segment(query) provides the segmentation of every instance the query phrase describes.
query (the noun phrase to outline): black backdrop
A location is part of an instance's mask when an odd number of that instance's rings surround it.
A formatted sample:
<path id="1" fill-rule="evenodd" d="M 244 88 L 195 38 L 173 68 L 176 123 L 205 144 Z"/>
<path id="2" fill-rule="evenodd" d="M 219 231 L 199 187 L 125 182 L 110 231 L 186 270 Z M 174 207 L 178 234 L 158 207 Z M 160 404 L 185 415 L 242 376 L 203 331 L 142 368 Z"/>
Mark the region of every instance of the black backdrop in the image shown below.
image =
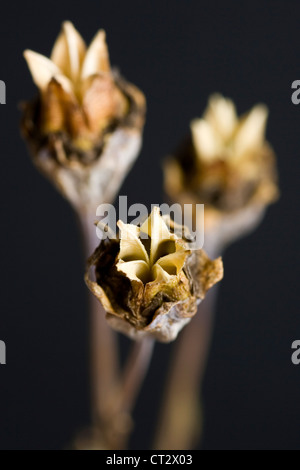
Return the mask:
<path id="1" fill-rule="evenodd" d="M 32 97 L 35 91 L 22 54 L 23 49 L 30 48 L 48 55 L 63 20 L 70 19 L 88 42 L 99 27 L 106 29 L 112 64 L 117 65 L 125 76 L 139 86 L 147 95 L 148 109 L 143 151 L 120 192 L 129 196 L 129 202 L 157 203 L 163 200 L 160 160 L 186 132 L 190 119 L 202 113 L 210 92 L 218 91 L 234 99 L 242 113 L 258 102 L 263 101 L 271 108 L 267 136 L 277 153 L 280 175 L 281 200 L 270 208 L 263 223 L 255 233 L 230 247 L 224 256 L 225 276 L 220 291 L 215 332 L 204 384 L 206 415 L 203 449 L 300 449 L 300 368 L 291 363 L 291 342 L 300 338 L 299 285 L 299 246 L 300 108 L 291 103 L 291 82 L 300 78 L 300 5 L 298 1 L 205 2 L 195 1 L 114 1 L 75 2 L 70 0 L 1 2 L 0 53 L 0 78 L 7 84 L 7 104 L 0 106 L 1 230 L 0 259 L 1 286 L 0 305 L 0 338 L 7 344 L 7 366 L 0 366 L 0 449 L 57 449 L 65 447 L 75 433 L 89 422 L 88 335 L 88 318 L 85 312 L 87 292 L 82 280 L 83 261 L 75 217 L 67 204 L 32 166 L 18 131 L 19 112 L 17 105 L 21 100 Z M 139 399 L 135 414 L 137 425 L 132 440 L 132 449 L 146 448 L 151 437 L 169 357 L 172 346 L 157 345 L 150 371 Z"/>

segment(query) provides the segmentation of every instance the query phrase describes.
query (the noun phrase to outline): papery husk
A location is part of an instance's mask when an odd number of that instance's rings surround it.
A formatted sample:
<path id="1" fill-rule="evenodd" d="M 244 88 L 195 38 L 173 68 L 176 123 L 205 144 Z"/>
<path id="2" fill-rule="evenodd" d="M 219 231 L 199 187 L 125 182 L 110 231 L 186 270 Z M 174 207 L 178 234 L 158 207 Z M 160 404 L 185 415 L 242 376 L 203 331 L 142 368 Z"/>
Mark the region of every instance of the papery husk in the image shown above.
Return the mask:
<path id="1" fill-rule="evenodd" d="M 277 171 L 274 152 L 267 142 L 255 157 L 258 162 L 258 176 L 257 181 L 253 181 L 251 188 L 247 184 L 246 173 L 243 179 L 243 166 L 231 174 L 225 162 L 220 163 L 223 167 L 219 168 L 220 188 L 224 182 L 224 189 L 220 192 L 218 200 L 215 200 L 215 195 L 204 194 L 203 185 L 210 176 L 209 167 L 199 164 L 192 143 L 190 136 L 174 154 L 168 157 L 164 163 L 164 171 L 165 179 L 164 183 L 165 191 L 171 202 L 176 202 L 182 205 L 189 204 L 204 204 L 204 225 L 205 239 L 204 246 L 210 254 L 220 253 L 223 248 L 230 243 L 254 230 L 264 216 L 267 206 L 277 200 L 279 196 Z"/>
<path id="2" fill-rule="evenodd" d="M 134 303 L 138 304 L 143 302 L 143 292 L 135 281 L 131 281 L 122 273 L 108 269 L 108 266 L 112 266 L 113 261 L 118 252 L 118 241 L 103 240 L 93 255 L 89 258 L 85 278 L 88 287 L 103 305 L 108 323 L 116 330 L 135 340 L 140 340 L 146 336 L 152 336 L 157 340 L 163 342 L 169 342 L 174 340 L 180 331 L 191 319 L 197 313 L 197 307 L 209 289 L 223 277 L 223 266 L 221 258 L 211 261 L 203 250 L 194 251 L 187 257 L 181 278 L 177 279 L 179 284 L 174 286 L 173 296 L 176 297 L 176 289 L 180 289 L 180 285 L 185 279 L 188 284 L 189 292 L 183 300 L 171 300 L 167 296 L 163 285 L 160 286 L 159 292 L 150 302 L 147 308 L 147 316 L 135 316 L 131 307 L 135 307 Z M 100 282 L 97 278 L 97 268 L 104 270 Z M 111 253 L 111 244 L 115 244 Z"/>
<path id="3" fill-rule="evenodd" d="M 74 207 L 82 212 L 94 212 L 98 204 L 112 202 L 119 188 L 139 153 L 141 146 L 146 104 L 143 93 L 137 88 L 123 79 L 115 71 L 114 78 L 117 86 L 127 99 L 129 104 L 129 109 L 125 117 L 118 121 L 113 121 L 107 128 L 100 132 L 98 140 L 94 142 L 91 148 L 84 149 L 84 146 L 77 146 L 71 135 L 65 132 L 51 132 L 45 133 L 39 122 L 39 118 L 41 107 L 41 98 L 23 105 L 23 116 L 21 124 L 22 133 L 29 147 L 34 164 L 51 180 L 58 189 L 71 203 Z M 75 111 L 70 114 L 70 125 L 72 128 L 72 120 L 81 119 L 81 115 Z M 59 112 L 56 117 L 59 121 Z"/>

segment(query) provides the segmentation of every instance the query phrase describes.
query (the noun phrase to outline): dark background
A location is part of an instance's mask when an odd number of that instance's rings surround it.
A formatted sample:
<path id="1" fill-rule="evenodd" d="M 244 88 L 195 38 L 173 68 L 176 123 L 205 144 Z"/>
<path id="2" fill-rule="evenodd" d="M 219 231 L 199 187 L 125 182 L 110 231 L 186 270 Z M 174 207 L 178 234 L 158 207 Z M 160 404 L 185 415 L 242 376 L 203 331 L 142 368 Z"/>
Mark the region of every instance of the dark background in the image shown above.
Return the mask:
<path id="1" fill-rule="evenodd" d="M 7 344 L 7 366 L 0 366 L 0 449 L 57 449 L 65 447 L 77 431 L 89 423 L 88 326 L 86 308 L 87 290 L 82 280 L 83 260 L 75 217 L 69 206 L 32 165 L 18 131 L 19 112 L 18 103 L 33 96 L 36 91 L 21 52 L 27 47 L 48 55 L 64 19 L 70 19 L 88 42 L 100 27 L 106 30 L 112 64 L 117 65 L 125 76 L 144 90 L 149 104 L 141 155 L 121 190 L 121 194 L 127 194 L 130 202 L 163 203 L 161 160 L 187 131 L 190 119 L 201 115 L 211 92 L 218 91 L 234 99 L 242 113 L 258 102 L 264 102 L 271 108 L 267 136 L 277 153 L 280 176 L 281 200 L 269 209 L 266 218 L 255 233 L 230 247 L 224 256 L 225 276 L 220 291 L 215 332 L 204 384 L 206 415 L 203 449 L 300 449 L 300 368 L 291 363 L 291 342 L 300 338 L 299 286 L 300 270 L 299 244 L 300 108 L 291 103 L 291 83 L 300 77 L 300 3 L 296 1 L 222 2 L 176 1 L 76 2 L 68 0 L 53 1 L 1 2 L 0 77 L 7 84 L 7 104 L 0 106 L 1 230 L 0 259 L 1 284 L 0 307 L 0 338 Z M 136 427 L 131 446 L 136 449 L 149 446 L 172 345 L 157 345 L 152 365 L 136 408 Z"/>

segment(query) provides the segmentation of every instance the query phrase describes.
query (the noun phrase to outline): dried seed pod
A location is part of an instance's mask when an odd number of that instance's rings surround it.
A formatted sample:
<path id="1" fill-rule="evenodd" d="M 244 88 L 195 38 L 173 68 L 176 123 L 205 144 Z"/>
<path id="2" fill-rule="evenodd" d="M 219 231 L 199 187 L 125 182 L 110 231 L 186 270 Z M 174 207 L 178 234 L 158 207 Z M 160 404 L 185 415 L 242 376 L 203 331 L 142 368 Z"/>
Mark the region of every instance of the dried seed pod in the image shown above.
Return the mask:
<path id="1" fill-rule="evenodd" d="M 193 120 L 191 124 L 191 133 L 175 154 L 167 159 L 165 166 L 165 190 L 171 199 L 183 203 L 205 203 L 205 231 L 210 233 L 210 237 L 215 237 L 214 244 L 224 245 L 254 228 L 263 215 L 266 207 L 277 199 L 278 194 L 276 164 L 274 152 L 265 138 L 265 130 L 268 112 L 264 105 L 257 105 L 242 117 L 238 117 L 233 102 L 218 95 L 213 95 L 209 100 L 208 107 L 202 118 Z"/>
<path id="2" fill-rule="evenodd" d="M 202 250 L 190 251 L 187 241 L 180 239 L 170 231 L 156 206 L 145 222 L 140 226 L 118 222 L 120 233 L 119 238 L 114 240 L 108 239 L 102 241 L 88 262 L 88 267 L 85 279 L 88 286 L 93 293 L 102 303 L 107 313 L 107 320 L 113 328 L 126 334 L 132 338 L 139 339 L 146 335 L 152 335 L 160 341 L 167 342 L 174 340 L 179 332 L 190 320 L 196 313 L 198 303 L 204 298 L 207 291 L 223 277 L 223 266 L 220 257 L 212 262 Z"/>
<path id="3" fill-rule="evenodd" d="M 35 164 L 56 186 L 75 207 L 85 211 L 90 210 L 102 202 L 111 202 L 140 150 L 145 111 L 145 99 L 142 92 L 119 76 L 117 72 L 111 70 L 104 31 L 99 31 L 88 49 L 79 34 L 70 22 L 65 22 L 60 35 L 55 43 L 50 59 L 27 49 L 24 54 L 34 81 L 40 91 L 37 99 L 23 105 L 22 133 L 29 146 Z"/>

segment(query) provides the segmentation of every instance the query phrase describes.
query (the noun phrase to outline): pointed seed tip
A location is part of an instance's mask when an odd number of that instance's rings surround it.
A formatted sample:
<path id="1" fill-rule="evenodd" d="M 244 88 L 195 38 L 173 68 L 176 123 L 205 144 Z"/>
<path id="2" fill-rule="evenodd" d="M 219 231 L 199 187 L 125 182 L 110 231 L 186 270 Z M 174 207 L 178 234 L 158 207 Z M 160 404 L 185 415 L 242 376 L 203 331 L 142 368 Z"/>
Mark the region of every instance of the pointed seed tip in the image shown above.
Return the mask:
<path id="1" fill-rule="evenodd" d="M 66 20 L 62 23 L 62 27 L 65 28 L 72 28 L 76 29 L 75 28 L 73 24 L 70 20 Z"/>
<path id="2" fill-rule="evenodd" d="M 106 43 L 106 34 L 105 30 L 101 29 L 100 28 L 94 37 L 93 41 L 97 40 L 103 42 L 105 45 Z"/>
<path id="3" fill-rule="evenodd" d="M 23 56 L 24 56 L 26 60 L 31 56 L 36 55 L 37 55 L 39 54 L 29 49 L 25 49 L 23 52 Z"/>

